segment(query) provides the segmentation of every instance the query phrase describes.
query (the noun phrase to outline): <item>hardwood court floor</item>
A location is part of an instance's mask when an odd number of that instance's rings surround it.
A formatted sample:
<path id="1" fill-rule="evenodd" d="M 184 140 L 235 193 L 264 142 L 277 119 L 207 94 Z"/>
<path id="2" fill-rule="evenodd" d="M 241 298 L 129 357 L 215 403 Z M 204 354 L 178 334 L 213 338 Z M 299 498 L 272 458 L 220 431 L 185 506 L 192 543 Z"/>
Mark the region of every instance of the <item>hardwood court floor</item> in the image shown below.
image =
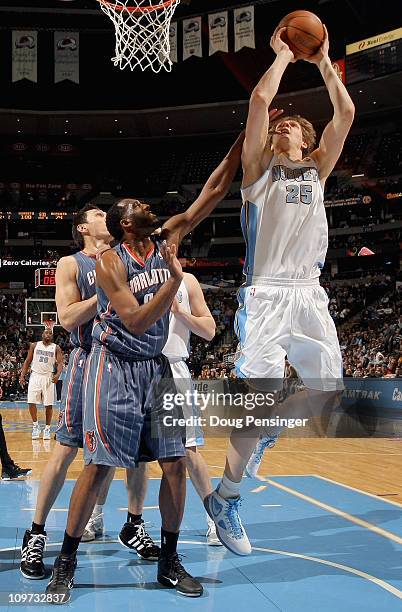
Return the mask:
<path id="1" fill-rule="evenodd" d="M 270 476 L 315 474 L 402 504 L 402 481 L 400 477 L 402 465 L 402 438 L 294 438 L 282 436 L 276 446 L 265 453 L 259 473 Z M 3 404 L 0 408 L 3 418 L 9 451 L 14 460 L 21 466 L 33 468 L 32 479 L 39 479 L 54 445 L 54 440 L 46 441 L 40 439 L 32 442 L 30 418 L 26 408 L 13 409 Z M 227 438 L 207 437 L 205 446 L 202 451 L 208 465 L 211 476 L 220 476 L 224 467 L 227 442 Z M 67 478 L 75 480 L 83 467 L 82 450 L 68 470 Z M 151 463 L 149 471 L 150 477 L 160 477 L 160 470 L 157 463 Z M 124 470 L 117 470 L 116 478 L 124 478 Z"/>
<path id="2" fill-rule="evenodd" d="M 402 449 L 402 440 L 397 438 L 303 438 L 294 432 L 280 438 L 275 448 L 266 452 L 260 472 L 260 481 L 244 479 L 241 490 L 243 499 L 241 514 L 253 547 L 250 556 L 238 557 L 223 549 L 205 546 L 206 521 L 204 508 L 192 485 L 188 482 L 185 512 L 181 528 L 179 546 L 189 572 L 201 579 L 205 596 L 186 605 L 194 612 L 228 612 L 234 609 L 253 608 L 269 612 L 357 612 L 400 611 L 402 599 L 401 561 L 402 547 L 402 486 L 400 481 Z M 156 566 L 138 559 L 120 545 L 117 538 L 127 512 L 127 495 L 123 481 L 124 471 L 119 469 L 105 507 L 106 534 L 104 538 L 80 546 L 78 567 L 70 606 L 79 612 L 108 610 L 142 612 L 152 609 L 170 612 L 186 606 L 173 590 L 163 589 L 156 581 Z M 0 541 L 0 609 L 12 610 L 10 597 L 43 596 L 46 581 L 29 581 L 21 577 L 19 569 L 19 550 L 24 532 L 33 517 L 41 474 L 54 446 L 54 441 L 31 440 L 31 426 L 26 406 L 0 406 L 11 455 L 20 465 L 33 467 L 33 473 L 23 482 L 0 482 L 0 509 L 2 516 Z M 48 574 L 61 545 L 72 490 L 83 465 L 81 450 L 68 472 L 68 478 L 47 520 L 48 539 L 45 561 Z M 144 514 L 152 537 L 157 541 L 160 536 L 160 519 L 158 501 L 160 471 L 156 463 L 151 463 L 149 472 L 151 477 Z M 227 438 L 208 437 L 203 453 L 212 476 L 220 477 L 224 466 Z M 48 606 L 38 606 L 35 610 L 45 612 Z"/>

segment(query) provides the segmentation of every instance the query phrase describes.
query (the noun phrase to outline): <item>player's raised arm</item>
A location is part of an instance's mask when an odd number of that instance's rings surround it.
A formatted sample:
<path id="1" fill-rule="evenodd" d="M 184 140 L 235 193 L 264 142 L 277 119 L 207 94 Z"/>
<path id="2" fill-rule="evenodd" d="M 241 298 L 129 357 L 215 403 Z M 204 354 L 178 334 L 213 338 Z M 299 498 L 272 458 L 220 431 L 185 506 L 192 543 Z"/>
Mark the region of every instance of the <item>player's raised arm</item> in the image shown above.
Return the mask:
<path id="1" fill-rule="evenodd" d="M 32 342 L 34 343 L 30 343 L 30 344 L 27 356 L 23 364 L 20 376 L 19 381 L 21 385 L 25 384 L 25 376 L 27 375 L 28 371 L 33 359 L 34 354 L 34 350 L 36 346 L 36 342 Z"/>
<path id="2" fill-rule="evenodd" d="M 281 79 L 289 63 L 295 61 L 294 56 L 288 45 L 281 38 L 281 34 L 286 28 L 276 29 L 271 39 L 270 44 L 276 54 L 274 62 L 262 77 L 254 89 L 251 95 L 247 120 L 245 140 L 242 153 L 243 177 L 243 186 L 247 186 L 256 181 L 265 171 L 272 153 L 266 150 L 266 145 L 270 118 L 274 119 L 283 112 L 276 109 L 268 110 L 270 105 L 278 90 Z"/>
<path id="3" fill-rule="evenodd" d="M 216 327 L 214 319 L 205 301 L 205 297 L 198 281 L 192 274 L 185 273 L 185 284 L 188 292 L 191 314 L 181 308 L 176 298 L 172 305 L 171 311 L 175 316 L 179 320 L 193 333 L 211 342 L 215 335 Z"/>
<path id="4" fill-rule="evenodd" d="M 113 308 L 129 332 L 138 335 L 142 334 L 161 318 L 170 307 L 179 287 L 183 277 L 182 268 L 176 256 L 176 248 L 174 244 L 169 247 L 163 245 L 160 250 L 170 270 L 170 277 L 155 294 L 152 300 L 140 305 L 130 290 L 127 281 L 127 273 L 121 260 L 114 250 L 108 250 L 96 264 L 97 285 L 103 289 L 110 301 Z"/>
<path id="5" fill-rule="evenodd" d="M 346 88 L 338 76 L 333 67 L 328 54 L 329 47 L 328 34 L 326 27 L 324 25 L 325 36 L 324 40 L 318 52 L 312 56 L 306 58 L 306 60 L 317 65 L 321 73 L 328 91 L 333 108 L 333 117 L 324 130 L 317 149 L 310 155 L 315 159 L 319 175 L 322 182 L 330 175 L 342 151 L 343 146 L 348 133 L 353 122 L 355 108 Z"/>
<path id="6" fill-rule="evenodd" d="M 167 239 L 170 245 L 172 243 L 179 244 L 183 237 L 187 234 L 206 218 L 208 217 L 227 193 L 239 166 L 244 138 L 244 131 L 238 137 L 227 154 L 218 166 L 212 173 L 205 184 L 200 194 L 191 206 L 183 213 L 171 217 L 162 227 L 169 231 Z"/>
<path id="7" fill-rule="evenodd" d="M 70 332 L 81 325 L 85 324 L 95 316 L 97 305 L 97 299 L 96 295 L 86 300 L 82 300 L 76 279 L 77 273 L 77 263 L 73 257 L 68 256 L 60 259 L 57 265 L 56 272 L 56 292 L 55 297 L 57 310 L 60 323 L 64 329 Z"/>

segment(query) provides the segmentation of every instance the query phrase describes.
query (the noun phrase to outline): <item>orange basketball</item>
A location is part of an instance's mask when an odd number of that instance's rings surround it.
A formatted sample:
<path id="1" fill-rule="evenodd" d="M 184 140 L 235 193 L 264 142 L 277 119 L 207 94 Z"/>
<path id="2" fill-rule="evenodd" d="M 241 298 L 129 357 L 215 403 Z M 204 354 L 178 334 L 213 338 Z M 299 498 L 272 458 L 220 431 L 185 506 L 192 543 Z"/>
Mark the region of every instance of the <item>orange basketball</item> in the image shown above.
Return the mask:
<path id="1" fill-rule="evenodd" d="M 323 25 L 318 16 L 311 12 L 302 10 L 298 10 L 290 13 L 281 20 L 278 27 L 287 27 L 281 37 L 291 49 L 296 59 L 301 59 L 315 54 L 322 43 L 325 35 Z"/>

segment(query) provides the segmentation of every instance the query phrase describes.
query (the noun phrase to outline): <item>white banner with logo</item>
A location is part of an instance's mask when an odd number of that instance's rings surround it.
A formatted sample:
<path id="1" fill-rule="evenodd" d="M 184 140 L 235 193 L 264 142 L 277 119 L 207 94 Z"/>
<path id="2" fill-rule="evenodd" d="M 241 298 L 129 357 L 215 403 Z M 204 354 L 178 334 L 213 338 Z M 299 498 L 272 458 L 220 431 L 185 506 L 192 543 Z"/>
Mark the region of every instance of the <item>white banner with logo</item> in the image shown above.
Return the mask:
<path id="1" fill-rule="evenodd" d="M 56 31 L 54 34 L 54 58 L 55 64 L 54 79 L 55 83 L 65 80 L 69 80 L 75 83 L 79 83 L 79 32 L 70 32 Z"/>
<path id="2" fill-rule="evenodd" d="M 244 47 L 255 48 L 255 39 L 254 16 L 254 5 L 234 9 L 234 24 L 235 46 L 235 53 Z"/>
<path id="3" fill-rule="evenodd" d="M 184 20 L 183 21 L 183 60 L 185 60 L 192 56 L 202 57 L 201 27 L 201 16 Z"/>
<path id="4" fill-rule="evenodd" d="M 228 12 L 225 11 L 208 15 L 209 25 L 209 55 L 211 55 L 218 51 L 228 52 Z"/>
<path id="5" fill-rule="evenodd" d="M 170 60 L 174 63 L 178 62 L 177 51 L 177 22 L 171 22 L 169 29 L 169 33 L 170 53 Z"/>
<path id="6" fill-rule="evenodd" d="M 12 82 L 14 82 L 26 79 L 33 82 L 37 82 L 37 31 L 30 30 L 28 31 L 12 31 Z"/>

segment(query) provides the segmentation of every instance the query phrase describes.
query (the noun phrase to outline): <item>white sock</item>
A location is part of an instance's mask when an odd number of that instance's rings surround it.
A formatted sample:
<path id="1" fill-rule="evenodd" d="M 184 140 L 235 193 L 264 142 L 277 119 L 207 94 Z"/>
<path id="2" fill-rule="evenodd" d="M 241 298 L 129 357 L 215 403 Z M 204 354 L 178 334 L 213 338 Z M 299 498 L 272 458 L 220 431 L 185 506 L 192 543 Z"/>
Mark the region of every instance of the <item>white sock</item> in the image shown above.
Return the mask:
<path id="1" fill-rule="evenodd" d="M 103 505 L 95 504 L 92 514 L 93 517 L 97 516 L 103 513 Z"/>
<path id="2" fill-rule="evenodd" d="M 38 427 L 39 425 L 38 421 L 33 421 L 33 427 Z"/>
<path id="3" fill-rule="evenodd" d="M 225 499 L 234 498 L 239 497 L 240 493 L 240 486 L 241 482 L 236 482 L 232 481 L 224 474 L 222 480 L 219 485 L 218 490 L 219 495 Z"/>
<path id="4" fill-rule="evenodd" d="M 45 429 L 50 429 L 51 425 L 45 425 Z"/>

